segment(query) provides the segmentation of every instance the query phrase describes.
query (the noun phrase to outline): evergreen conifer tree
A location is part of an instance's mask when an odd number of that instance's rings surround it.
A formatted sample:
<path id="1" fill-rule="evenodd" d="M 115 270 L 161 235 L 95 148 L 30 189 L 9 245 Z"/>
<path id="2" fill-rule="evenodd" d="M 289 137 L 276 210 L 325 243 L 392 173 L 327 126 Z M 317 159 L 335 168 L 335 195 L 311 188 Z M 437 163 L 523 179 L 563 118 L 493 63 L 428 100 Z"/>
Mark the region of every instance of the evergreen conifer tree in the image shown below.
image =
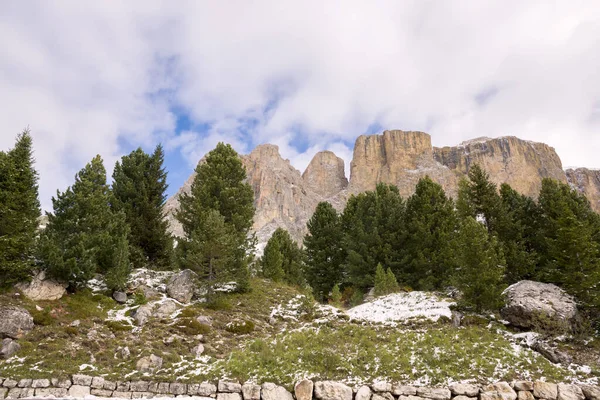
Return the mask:
<path id="1" fill-rule="evenodd" d="M 328 202 L 321 202 L 317 206 L 313 215 L 307 224 L 308 232 L 304 239 L 304 244 L 306 257 L 305 276 L 308 283 L 312 288 L 316 299 L 320 301 L 326 300 L 330 290 L 335 284 L 343 279 L 342 263 L 344 258 L 344 254 L 339 241 L 342 233 L 341 229 L 340 220 L 337 212 Z"/>
<path id="2" fill-rule="evenodd" d="M 403 255 L 400 276 L 402 281 L 415 289 L 424 290 L 441 290 L 448 284 L 448 280 L 454 267 L 452 263 L 452 239 L 457 229 L 458 220 L 452 200 L 445 195 L 443 188 L 428 177 L 426 177 L 418 181 L 415 192 L 407 201 L 405 217 L 406 239 L 405 243 L 401 250 Z"/>
<path id="3" fill-rule="evenodd" d="M 276 282 L 282 281 L 284 277 L 283 261 L 284 257 L 282 253 L 279 238 L 273 235 L 266 244 L 262 260 L 262 272 L 263 276 Z"/>
<path id="4" fill-rule="evenodd" d="M 152 155 L 147 154 L 140 148 L 123 157 L 115 164 L 112 189 L 115 197 L 114 208 L 125 213 L 130 230 L 128 238 L 131 254 L 130 258 L 135 267 L 148 267 L 162 269 L 169 268 L 173 246 L 173 240 L 168 231 L 168 223 L 165 219 L 163 209 L 166 199 L 166 190 L 168 186 L 166 182 L 167 174 L 163 168 L 164 156 L 162 146 L 158 145 Z"/>
<path id="5" fill-rule="evenodd" d="M 7 286 L 20 280 L 26 279 L 34 263 L 33 255 L 40 213 L 40 204 L 38 198 L 38 175 L 34 167 L 33 147 L 31 135 L 27 128 L 17 136 L 15 147 L 6 153 L 0 151 L 0 286 Z"/>
<path id="6" fill-rule="evenodd" d="M 246 176 L 246 171 L 238 155 L 230 145 L 219 143 L 206 157 L 205 162 L 198 165 L 195 170 L 196 174 L 189 194 L 180 195 L 180 208 L 175 217 L 181 222 L 186 238 L 178 243 L 178 251 L 185 257 L 189 246 L 198 249 L 208 249 L 203 244 L 191 243 L 197 240 L 209 240 L 202 233 L 196 231 L 207 224 L 205 219 L 209 217 L 214 219 L 214 214 L 209 211 L 217 211 L 223 218 L 224 230 L 235 239 L 228 241 L 231 253 L 228 265 L 228 271 L 222 272 L 236 282 L 238 291 L 249 291 L 249 275 L 248 264 L 251 259 L 255 241 L 254 235 L 250 233 L 253 221 L 254 211 L 254 194 L 250 185 L 245 182 Z"/>
<path id="7" fill-rule="evenodd" d="M 335 307 L 340 308 L 342 307 L 342 295 L 338 284 L 335 284 L 332 289 L 330 303 L 332 305 Z"/>
<path id="8" fill-rule="evenodd" d="M 290 235 L 287 230 L 281 228 L 277 228 L 266 245 L 262 261 L 263 265 L 263 274 L 267 277 L 274 280 L 282 280 L 289 284 L 300 286 L 305 285 L 305 280 L 303 274 L 303 255 L 302 251 Z M 279 270 L 279 254 L 281 258 L 280 272 Z"/>
<path id="9" fill-rule="evenodd" d="M 504 288 L 503 284 L 505 263 L 501 247 L 495 236 L 488 234 L 486 227 L 472 217 L 466 217 L 462 222 L 459 234 L 456 239 L 455 263 L 458 267 L 453 277 L 454 284 L 462 293 L 460 304 L 464 307 L 473 309 L 478 312 L 486 310 L 492 311 L 499 309 L 502 303 L 501 295 Z"/>
<path id="10" fill-rule="evenodd" d="M 379 263 L 376 268 L 374 282 L 374 296 L 381 296 L 393 293 L 399 290 L 398 284 L 395 276 L 389 267 L 386 272 L 381 263 Z"/>
<path id="11" fill-rule="evenodd" d="M 69 283 L 72 290 L 81 287 L 97 273 L 105 273 L 107 286 L 115 290 L 123 289 L 130 269 L 127 238 L 128 230 L 123 212 L 113 212 L 110 206 L 114 200 L 106 182 L 106 174 L 101 157 L 97 156 L 76 175 L 74 184 L 63 193 L 57 193 L 57 197 L 52 199 L 54 214 L 48 214 L 48 224 L 40 239 L 40 257 L 50 276 Z"/>
<path id="12" fill-rule="evenodd" d="M 489 178 L 489 174 L 482 169 L 479 165 L 475 164 L 469 170 L 468 175 L 468 179 L 464 179 L 459 182 L 459 188 L 457 204 L 458 211 L 461 217 L 470 216 L 479 220 L 482 220 L 490 233 L 496 232 L 497 224 L 502 212 L 501 199 L 496 186 Z"/>

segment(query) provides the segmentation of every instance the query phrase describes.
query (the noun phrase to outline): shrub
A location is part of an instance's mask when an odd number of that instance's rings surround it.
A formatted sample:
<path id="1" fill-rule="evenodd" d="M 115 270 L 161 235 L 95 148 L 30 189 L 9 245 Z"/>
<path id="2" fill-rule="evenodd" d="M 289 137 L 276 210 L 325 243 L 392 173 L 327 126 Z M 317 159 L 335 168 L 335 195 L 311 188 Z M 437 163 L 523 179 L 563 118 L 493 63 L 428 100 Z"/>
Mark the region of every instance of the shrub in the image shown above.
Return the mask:
<path id="1" fill-rule="evenodd" d="M 230 302 L 223 296 L 215 296 L 212 300 L 205 303 L 204 302 L 204 307 L 215 311 L 228 311 L 232 309 L 232 306 Z"/>
<path id="2" fill-rule="evenodd" d="M 132 326 L 124 322 L 120 321 L 116 321 L 108 320 L 110 321 L 106 321 L 105 325 L 114 333 L 119 332 L 128 332 L 132 330 L 133 328 Z"/>
<path id="3" fill-rule="evenodd" d="M 182 333 L 191 336 L 201 334 L 207 334 L 210 330 L 210 326 L 203 324 L 192 318 L 179 318 L 174 326 Z"/>
<path id="4" fill-rule="evenodd" d="M 231 322 L 225 326 L 225 330 L 231 333 L 242 335 L 251 333 L 255 329 L 255 325 L 252 321 L 246 320 L 241 321 L 237 321 Z"/>
<path id="5" fill-rule="evenodd" d="M 40 311 L 36 310 L 35 311 L 31 313 L 33 318 L 33 321 L 35 325 L 46 326 L 52 325 L 55 323 L 56 319 L 50 314 L 50 310 L 46 308 Z"/>

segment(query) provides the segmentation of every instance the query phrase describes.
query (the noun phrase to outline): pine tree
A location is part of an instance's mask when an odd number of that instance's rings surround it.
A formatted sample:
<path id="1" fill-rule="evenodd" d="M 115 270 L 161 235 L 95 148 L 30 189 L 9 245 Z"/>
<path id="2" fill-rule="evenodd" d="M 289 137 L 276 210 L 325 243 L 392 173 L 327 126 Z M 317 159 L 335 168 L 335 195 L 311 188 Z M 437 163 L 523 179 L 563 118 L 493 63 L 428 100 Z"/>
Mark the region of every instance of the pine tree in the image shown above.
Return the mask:
<path id="1" fill-rule="evenodd" d="M 390 266 L 395 272 L 399 272 L 401 254 L 400 250 L 404 244 L 404 232 L 403 219 L 405 204 L 396 186 L 379 183 L 374 191 L 370 191 L 351 197 L 348 202 L 341 217 L 341 222 L 343 234 L 342 243 L 346 256 L 344 267 L 347 272 L 347 279 L 354 287 L 365 290 L 373 286 L 376 265 L 380 263 Z"/>
<path id="2" fill-rule="evenodd" d="M 464 307 L 473 309 L 478 312 L 487 310 L 491 311 L 499 309 L 502 303 L 501 295 L 504 288 L 503 284 L 505 263 L 501 247 L 496 238 L 488 233 L 485 226 L 471 217 L 466 217 L 462 222 L 459 234 L 456 239 L 455 263 L 458 267 L 453 277 L 454 285 L 463 293 L 459 304 Z"/>
<path id="3" fill-rule="evenodd" d="M 459 188 L 457 204 L 458 211 L 461 217 L 470 216 L 479 220 L 482 220 L 490 233 L 496 232 L 497 224 L 502 212 L 501 199 L 498 193 L 496 185 L 489 179 L 489 174 L 482 169 L 479 165 L 475 164 L 470 169 L 468 173 L 468 180 L 464 179 L 459 182 Z"/>
<path id="4" fill-rule="evenodd" d="M 167 175 L 163 167 L 164 157 L 162 146 L 158 145 L 152 155 L 147 154 L 140 148 L 123 157 L 120 162 L 116 163 L 113 175 L 113 181 L 112 189 L 116 200 L 113 206 L 116 210 L 124 211 L 130 230 L 128 238 L 132 262 L 136 268 L 149 266 L 153 268 L 164 269 L 169 267 L 173 248 L 173 240 L 168 231 L 168 223 L 165 219 L 163 209 L 166 199 L 166 190 L 168 186 L 166 182 Z"/>
<path id="5" fill-rule="evenodd" d="M 312 288 L 316 299 L 320 301 L 326 300 L 330 289 L 338 282 L 340 282 L 343 278 L 342 264 L 344 256 L 339 240 L 342 234 L 339 217 L 337 212 L 328 202 L 321 202 L 317 206 L 313 215 L 307 224 L 308 232 L 304 239 L 304 243 L 306 258 L 305 274 L 307 282 Z"/>
<path id="6" fill-rule="evenodd" d="M 273 235 L 266 244 L 262 260 L 262 272 L 263 276 L 276 282 L 282 281 L 284 278 L 283 259 L 284 259 L 278 237 Z"/>
<path id="7" fill-rule="evenodd" d="M 34 263 L 33 255 L 40 212 L 40 204 L 38 198 L 38 175 L 33 165 L 34 164 L 32 140 L 29 130 L 27 129 L 18 135 L 15 146 L 8 153 L 0 152 L 0 286 L 7 286 L 20 280 L 26 279 Z"/>
<path id="8" fill-rule="evenodd" d="M 382 296 L 390 294 L 395 292 L 399 289 L 397 281 L 395 276 L 389 267 L 386 272 L 381 263 L 379 263 L 376 268 L 374 282 L 374 296 Z"/>
<path id="9" fill-rule="evenodd" d="M 332 289 L 331 293 L 330 304 L 334 306 L 334 307 L 341 308 L 342 306 L 342 295 L 338 284 L 335 284 Z"/>
<path id="10" fill-rule="evenodd" d="M 197 232 L 198 228 L 206 225 L 205 218 L 212 215 L 211 210 L 217 211 L 223 218 L 224 223 L 236 240 L 228 242 L 231 247 L 232 255 L 230 259 L 228 275 L 237 283 L 238 291 L 249 291 L 249 275 L 248 264 L 252 257 L 255 239 L 250 233 L 253 221 L 254 211 L 254 194 L 250 185 L 245 182 L 246 176 L 246 171 L 238 155 L 230 145 L 220 143 L 212 151 L 207 154 L 205 162 L 198 165 L 195 171 L 196 175 L 189 194 L 180 195 L 180 208 L 175 217 L 181 222 L 186 237 L 178 245 L 184 257 L 189 245 L 195 248 L 206 248 L 190 242 L 203 237 Z"/>
<path id="11" fill-rule="evenodd" d="M 458 221 L 452 200 L 445 195 L 443 188 L 426 176 L 418 182 L 415 192 L 407 201 L 405 217 L 406 237 L 405 243 L 401 250 L 403 255 L 401 272 L 402 282 L 415 289 L 424 290 L 439 290 L 444 288 L 448 283 L 449 276 L 454 268 L 451 255 L 453 251 L 451 240 L 457 229 Z"/>
<path id="12" fill-rule="evenodd" d="M 57 197 L 52 199 L 54 214 L 48 214 L 48 224 L 41 236 L 39 249 L 42 262 L 50 276 L 69 283 L 72 290 L 81 287 L 98 272 L 106 275 L 106 282 L 110 289 L 123 289 L 130 269 L 127 238 L 128 230 L 123 212 L 113 212 L 110 205 L 114 200 L 106 182 L 106 174 L 101 157 L 97 156 L 76 175 L 74 184 L 63 193 L 57 193 Z"/>

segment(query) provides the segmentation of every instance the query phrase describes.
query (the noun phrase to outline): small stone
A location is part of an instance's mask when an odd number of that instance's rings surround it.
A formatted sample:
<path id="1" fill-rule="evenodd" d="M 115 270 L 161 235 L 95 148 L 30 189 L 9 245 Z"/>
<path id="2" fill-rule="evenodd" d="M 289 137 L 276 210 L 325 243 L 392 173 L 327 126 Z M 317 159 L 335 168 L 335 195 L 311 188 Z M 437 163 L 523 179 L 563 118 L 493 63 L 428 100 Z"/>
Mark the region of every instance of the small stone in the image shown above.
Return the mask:
<path id="1" fill-rule="evenodd" d="M 372 395 L 372 392 L 370 387 L 366 385 L 365 385 L 361 387 L 360 387 L 357 392 L 355 396 L 355 400 L 370 400 Z"/>
<path id="2" fill-rule="evenodd" d="M 0 359 L 7 359 L 11 357 L 19 351 L 20 351 L 21 347 L 17 342 L 12 339 L 8 338 L 4 339 L 0 342 Z"/>
<path id="3" fill-rule="evenodd" d="M 371 400 L 395 400 L 393 396 L 390 393 L 386 392 L 382 392 L 378 393 L 374 393 L 371 398 Z"/>
<path id="4" fill-rule="evenodd" d="M 375 392 L 391 392 L 392 390 L 392 384 L 384 381 L 380 381 L 372 384 L 371 389 Z"/>
<path id="5" fill-rule="evenodd" d="M 260 400 L 261 398 L 261 386 L 250 382 L 248 382 L 243 385 L 242 386 L 242 391 L 243 399 L 246 400 Z M 298 400 L 302 400 L 300 399 L 296 396 Z M 311 398 L 312 396 L 312 391 L 311 393 Z"/>
<path id="6" fill-rule="evenodd" d="M 165 382 L 160 382 L 158 385 L 157 389 L 157 393 L 162 394 L 168 394 L 169 392 L 169 388 L 170 384 Z"/>
<path id="7" fill-rule="evenodd" d="M 314 381 L 307 379 L 303 379 L 295 384 L 294 391 L 296 400 L 311 400 L 313 395 L 314 385 Z"/>
<path id="8" fill-rule="evenodd" d="M 113 381 L 109 381 L 105 380 L 102 389 L 114 391 L 116 389 L 117 385 L 117 383 Z"/>
<path id="9" fill-rule="evenodd" d="M 227 393 L 241 393 L 241 386 L 239 383 L 230 381 L 220 380 L 218 383 L 218 392 Z"/>
<path id="10" fill-rule="evenodd" d="M 130 390 L 130 382 L 128 381 L 117 381 L 117 385 L 115 391 L 120 392 L 126 392 Z"/>
<path id="11" fill-rule="evenodd" d="M 499 382 L 494 384 L 488 385 L 482 388 L 482 392 L 480 396 L 482 400 L 517 400 L 517 393 L 512 389 L 508 383 L 504 382 Z"/>
<path id="12" fill-rule="evenodd" d="M 585 396 L 582 391 L 580 387 L 570 384 L 558 384 L 557 388 L 558 392 L 557 399 L 560 400 L 584 400 Z"/>
<path id="13" fill-rule="evenodd" d="M 533 391 L 533 382 L 529 381 L 517 381 L 515 382 L 514 383 L 514 389 L 517 391 Z"/>
<path id="14" fill-rule="evenodd" d="M 31 387 L 32 381 L 32 379 L 23 379 L 19 380 L 17 387 L 22 388 L 27 388 Z"/>
<path id="15" fill-rule="evenodd" d="M 149 382 L 148 387 L 148 392 L 153 393 L 157 393 L 158 391 L 158 383 L 156 382 Z"/>
<path id="16" fill-rule="evenodd" d="M 417 388 L 413 386 L 409 386 L 396 384 L 392 384 L 392 393 L 393 395 L 402 396 L 416 396 L 417 390 Z"/>
<path id="17" fill-rule="evenodd" d="M 534 397 L 538 399 L 551 400 L 556 400 L 558 395 L 558 388 L 556 384 L 539 381 L 535 381 L 533 387 L 533 393 Z"/>
<path id="18" fill-rule="evenodd" d="M 130 399 L 132 398 L 132 394 L 131 392 L 119 391 L 115 391 L 112 393 L 112 397 L 117 398 Z"/>
<path id="19" fill-rule="evenodd" d="M 129 390 L 133 392 L 147 392 L 149 389 L 149 382 L 143 381 L 135 381 L 130 383 L 130 387 Z"/>
<path id="20" fill-rule="evenodd" d="M 72 322 L 68 325 L 71 327 L 76 327 L 80 326 L 81 323 L 80 320 L 76 320 Z"/>
<path id="21" fill-rule="evenodd" d="M 132 392 L 132 399 L 147 399 L 152 398 L 154 397 L 154 393 L 148 392 Z"/>
<path id="22" fill-rule="evenodd" d="M 18 381 L 8 378 L 4 380 L 3 385 L 5 388 L 9 388 L 9 389 L 17 387 Z"/>
<path id="23" fill-rule="evenodd" d="M 170 384 L 169 390 L 170 394 L 179 395 L 183 395 L 187 393 L 187 384 L 175 382 Z"/>
<path id="24" fill-rule="evenodd" d="M 453 395 L 461 395 L 469 397 L 474 397 L 478 396 L 479 392 L 479 386 L 472 384 L 454 384 L 449 387 L 449 388 Z"/>
<path id="25" fill-rule="evenodd" d="M 192 348 L 192 355 L 196 356 L 195 357 L 195 358 L 199 358 L 204 352 L 205 349 L 203 344 L 198 344 Z"/>
<path id="26" fill-rule="evenodd" d="M 453 397 L 452 400 L 476 400 L 479 398 L 475 397 L 470 397 L 463 395 L 460 395 Z"/>
<path id="27" fill-rule="evenodd" d="M 0 400 L 4 399 L 6 396 L 8 392 L 8 390 L 9 389 L 0 387 Z"/>
<path id="28" fill-rule="evenodd" d="M 136 369 L 141 372 L 153 372 L 161 368 L 163 362 L 162 358 L 152 354 L 152 355 L 144 357 L 138 360 L 136 364 Z"/>
<path id="29" fill-rule="evenodd" d="M 320 381 L 315 383 L 315 398 L 323 400 L 352 400 L 353 396 L 353 392 L 351 388 L 344 384 L 339 382 L 329 381 Z"/>
<path id="30" fill-rule="evenodd" d="M 51 385 L 54 387 L 58 388 L 62 388 L 67 389 L 71 387 L 72 383 L 70 379 L 64 379 L 52 378 L 51 381 Z"/>
<path id="31" fill-rule="evenodd" d="M 216 400 L 242 400 L 241 395 L 238 393 L 221 393 L 217 394 Z"/>
<path id="32" fill-rule="evenodd" d="M 32 382 L 31 387 L 34 388 L 48 388 L 50 385 L 50 381 L 47 379 L 34 379 Z"/>
<path id="33" fill-rule="evenodd" d="M 68 389 L 68 393 L 69 397 L 78 398 L 83 398 L 89 395 L 90 395 L 90 388 L 91 387 L 82 385 L 74 384 Z M 91 383 L 91 376 L 90 378 L 90 385 Z M 73 378 L 75 381 L 75 376 Z"/>
<path id="34" fill-rule="evenodd" d="M 23 396 L 22 395 L 23 390 L 24 389 L 15 387 L 8 390 L 8 392 L 6 396 L 7 399 L 17 399 Z"/>
<path id="35" fill-rule="evenodd" d="M 532 393 L 533 392 L 521 390 L 516 394 L 518 395 L 517 400 L 535 400 L 535 398 Z"/>
<path id="36" fill-rule="evenodd" d="M 210 326 L 212 326 L 212 318 L 208 316 L 198 316 L 196 319 L 199 323 Z"/>
<path id="37" fill-rule="evenodd" d="M 73 385 L 86 386 L 90 386 L 93 378 L 91 376 L 79 374 L 77 374 L 72 376 L 72 379 Z"/>
<path id="38" fill-rule="evenodd" d="M 208 382 L 204 382 L 199 385 L 198 392 L 197 394 L 200 396 L 213 397 L 216 395 L 217 391 L 217 386 L 213 384 Z"/>
<path id="39" fill-rule="evenodd" d="M 600 400 L 600 386 L 582 385 L 580 387 L 585 396 L 587 400 Z"/>
<path id="40" fill-rule="evenodd" d="M 108 390 L 102 389 L 92 388 L 90 392 L 92 396 L 93 395 L 99 397 L 103 397 L 108 398 L 113 397 L 113 392 L 112 390 Z"/>
<path id="41" fill-rule="evenodd" d="M 262 400 L 293 400 L 293 395 L 284 388 L 273 383 L 265 383 L 262 385 L 261 396 Z"/>
<path id="42" fill-rule="evenodd" d="M 451 400 L 451 393 L 449 389 L 443 388 L 437 388 L 421 387 L 417 389 L 417 396 L 435 400 Z"/>
<path id="43" fill-rule="evenodd" d="M 119 291 L 115 291 L 114 293 L 113 291 L 113 299 L 118 303 L 123 304 L 127 302 L 127 294 L 123 292 Z"/>
<path id="44" fill-rule="evenodd" d="M 93 377 L 90 387 L 94 389 L 103 389 L 105 380 L 104 379 L 103 377 Z"/>

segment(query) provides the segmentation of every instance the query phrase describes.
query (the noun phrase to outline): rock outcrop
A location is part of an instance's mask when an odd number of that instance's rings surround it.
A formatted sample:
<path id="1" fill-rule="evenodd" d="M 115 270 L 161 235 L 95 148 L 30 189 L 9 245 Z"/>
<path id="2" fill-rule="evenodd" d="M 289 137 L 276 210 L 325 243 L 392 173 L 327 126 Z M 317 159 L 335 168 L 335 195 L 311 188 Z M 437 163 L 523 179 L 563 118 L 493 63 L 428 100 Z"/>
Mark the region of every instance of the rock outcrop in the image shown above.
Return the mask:
<path id="1" fill-rule="evenodd" d="M 569 184 L 574 188 L 586 195 L 590 202 L 592 207 L 596 212 L 600 212 L 600 170 L 593 170 L 585 168 L 578 168 L 576 169 L 567 169 L 566 174 Z"/>
<path id="2" fill-rule="evenodd" d="M 556 285 L 525 280 L 512 285 L 504 291 L 505 301 L 505 305 L 501 311 L 502 316 L 512 324 L 522 328 L 544 327 L 553 328 L 558 328 L 562 327 L 567 328 L 574 322 L 577 316 L 577 307 L 574 299 Z"/>
<path id="3" fill-rule="evenodd" d="M 466 175 L 472 165 L 479 164 L 489 173 L 492 181 L 498 184 L 508 183 L 519 192 L 535 198 L 539 194 L 542 179 L 546 177 L 569 183 L 588 196 L 595 210 L 600 211 L 600 172 L 582 169 L 563 171 L 561 161 L 554 149 L 546 144 L 522 140 L 515 137 L 487 138 L 478 138 L 453 147 L 436 148 L 432 146 L 431 136 L 423 132 L 388 130 L 379 135 L 365 135 L 358 137 L 355 143 L 349 181 L 345 178 L 344 161 L 331 152 L 325 151 L 316 154 L 303 174 L 280 156 L 278 146 L 267 144 L 259 145 L 249 155 L 240 156 L 247 172 L 247 180 L 254 190 L 256 211 L 253 230 L 257 235 L 260 250 L 278 226 L 286 229 L 296 241 L 301 242 L 307 231 L 306 224 L 320 201 L 328 201 L 341 212 L 350 195 L 373 189 L 380 182 L 397 185 L 402 196 L 411 196 L 420 177 L 428 176 L 443 187 L 449 196 L 456 197 L 459 180 Z M 166 202 L 165 210 L 172 232 L 177 236 L 184 235 L 181 227 L 174 217 L 179 195 L 190 190 L 194 177 L 193 173 L 176 194 Z"/>
<path id="4" fill-rule="evenodd" d="M 0 339 L 5 338 L 18 339 L 28 332 L 33 329 L 34 325 L 33 318 L 26 309 L 16 306 L 0 306 Z"/>
<path id="5" fill-rule="evenodd" d="M 60 299 L 64 294 L 68 285 L 63 283 L 60 283 L 50 279 L 47 280 L 45 276 L 45 272 L 42 271 L 32 278 L 31 282 L 17 283 L 16 288 L 22 292 L 25 297 L 35 301 L 51 301 Z"/>
<path id="6" fill-rule="evenodd" d="M 196 273 L 188 269 L 186 269 L 172 276 L 167 285 L 166 289 L 168 296 L 182 303 L 189 303 L 194 295 L 194 291 L 197 285 L 197 280 L 198 278 Z"/>

